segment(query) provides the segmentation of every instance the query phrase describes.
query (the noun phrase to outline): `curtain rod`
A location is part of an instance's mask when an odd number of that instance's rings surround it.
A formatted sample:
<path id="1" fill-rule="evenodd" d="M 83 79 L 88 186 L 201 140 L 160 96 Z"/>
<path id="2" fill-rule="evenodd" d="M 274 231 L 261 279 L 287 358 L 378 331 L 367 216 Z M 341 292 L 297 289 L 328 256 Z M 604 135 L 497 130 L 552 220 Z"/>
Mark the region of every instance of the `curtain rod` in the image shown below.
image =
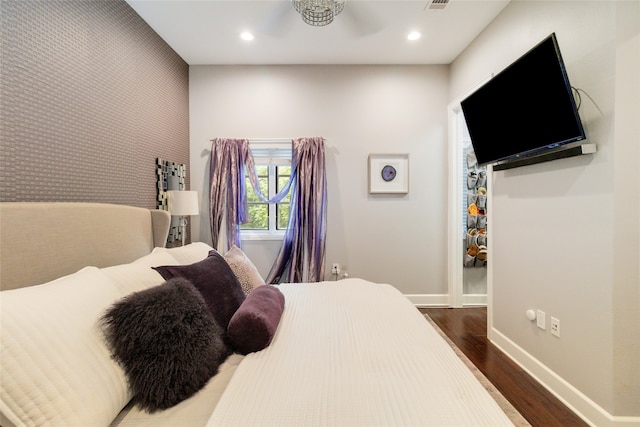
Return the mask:
<path id="1" fill-rule="evenodd" d="M 259 144 L 275 144 L 279 143 L 292 144 L 294 138 L 246 138 L 250 143 Z M 210 153 L 212 149 L 208 148 L 203 149 L 203 153 Z"/>
<path id="2" fill-rule="evenodd" d="M 293 139 L 294 138 L 247 138 L 250 144 L 251 143 L 292 143 Z"/>

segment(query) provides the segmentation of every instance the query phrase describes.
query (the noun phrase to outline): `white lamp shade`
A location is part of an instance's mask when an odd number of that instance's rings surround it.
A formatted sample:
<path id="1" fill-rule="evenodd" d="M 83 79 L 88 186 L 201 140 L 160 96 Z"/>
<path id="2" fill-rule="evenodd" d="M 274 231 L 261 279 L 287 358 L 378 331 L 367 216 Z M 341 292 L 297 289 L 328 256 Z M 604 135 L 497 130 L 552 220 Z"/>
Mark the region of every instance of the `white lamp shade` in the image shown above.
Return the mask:
<path id="1" fill-rule="evenodd" d="M 198 199 L 198 195 L 197 191 L 167 191 L 168 205 L 168 210 L 171 215 L 176 216 L 199 215 Z"/>

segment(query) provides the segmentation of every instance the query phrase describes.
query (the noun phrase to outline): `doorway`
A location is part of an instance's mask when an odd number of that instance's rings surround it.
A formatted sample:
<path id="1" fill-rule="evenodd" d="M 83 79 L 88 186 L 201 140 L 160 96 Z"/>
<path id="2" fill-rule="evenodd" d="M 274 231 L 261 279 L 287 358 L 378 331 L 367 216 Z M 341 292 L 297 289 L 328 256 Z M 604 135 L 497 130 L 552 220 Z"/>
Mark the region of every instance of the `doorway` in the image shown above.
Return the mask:
<path id="1" fill-rule="evenodd" d="M 448 234 L 449 242 L 449 307 L 488 306 L 488 265 L 489 261 L 488 244 L 488 223 L 489 210 L 490 168 L 477 165 L 471 142 L 462 111 L 459 102 L 449 107 L 449 216 Z"/>

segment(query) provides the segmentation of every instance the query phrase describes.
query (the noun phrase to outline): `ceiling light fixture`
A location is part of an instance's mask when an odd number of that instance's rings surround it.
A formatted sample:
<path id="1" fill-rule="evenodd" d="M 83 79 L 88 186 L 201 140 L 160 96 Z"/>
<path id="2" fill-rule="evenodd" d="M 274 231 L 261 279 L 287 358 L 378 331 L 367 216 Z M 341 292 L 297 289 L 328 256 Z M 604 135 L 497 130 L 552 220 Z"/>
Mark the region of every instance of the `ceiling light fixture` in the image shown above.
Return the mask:
<path id="1" fill-rule="evenodd" d="M 254 39 L 254 38 L 253 34 L 247 31 L 243 32 L 240 35 L 241 38 L 246 41 L 250 41 Z"/>
<path id="2" fill-rule="evenodd" d="M 412 31 L 414 32 L 409 33 L 407 37 L 408 40 L 413 41 L 417 40 L 421 37 L 421 33 L 416 31 Z"/>
<path id="3" fill-rule="evenodd" d="M 331 23 L 335 17 L 344 9 L 345 1 L 347 0 L 291 0 L 296 11 L 301 15 L 304 22 L 312 26 L 325 26 Z"/>

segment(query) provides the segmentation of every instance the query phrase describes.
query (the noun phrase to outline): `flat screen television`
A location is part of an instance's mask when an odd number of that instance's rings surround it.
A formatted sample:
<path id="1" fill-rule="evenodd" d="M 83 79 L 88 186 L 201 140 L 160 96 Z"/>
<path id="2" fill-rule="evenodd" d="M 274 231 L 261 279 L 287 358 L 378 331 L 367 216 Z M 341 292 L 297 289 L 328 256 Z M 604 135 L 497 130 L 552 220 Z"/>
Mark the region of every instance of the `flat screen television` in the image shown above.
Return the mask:
<path id="1" fill-rule="evenodd" d="M 523 157 L 540 154 L 545 151 L 566 144 L 585 139 L 585 133 L 583 128 L 555 34 L 554 32 L 462 101 L 461 106 L 478 163 L 482 165 L 512 160 Z"/>

